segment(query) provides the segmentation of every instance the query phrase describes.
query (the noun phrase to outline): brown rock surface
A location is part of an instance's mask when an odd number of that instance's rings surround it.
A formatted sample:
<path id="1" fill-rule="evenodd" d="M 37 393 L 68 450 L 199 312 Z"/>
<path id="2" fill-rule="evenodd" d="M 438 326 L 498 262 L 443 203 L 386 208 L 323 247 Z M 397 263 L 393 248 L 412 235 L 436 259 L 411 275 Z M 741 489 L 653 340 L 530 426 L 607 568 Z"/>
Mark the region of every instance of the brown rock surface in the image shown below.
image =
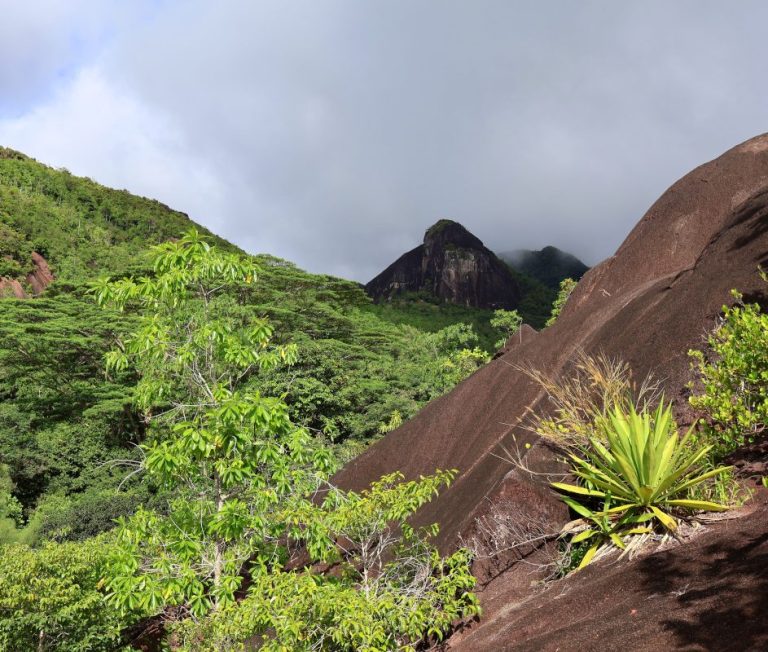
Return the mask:
<path id="1" fill-rule="evenodd" d="M 26 298 L 27 296 L 23 288 L 18 280 L 8 278 L 4 277 L 0 277 L 0 297 L 5 297 Z"/>
<path id="2" fill-rule="evenodd" d="M 452 652 L 507 651 L 578 652 L 619 650 L 653 652 L 662 650 L 713 651 L 756 651 L 768 649 L 768 492 L 764 491 L 738 518 L 705 525 L 704 531 L 683 544 L 629 561 L 610 559 L 595 563 L 578 573 L 536 592 L 529 590 L 527 596 L 503 594 L 495 599 L 482 620 L 455 636 L 446 648 Z"/>
<path id="3" fill-rule="evenodd" d="M 341 485 L 358 490 L 383 474 L 399 469 L 410 479 L 438 468 L 456 468 L 460 472 L 454 484 L 418 514 L 419 523 L 441 523 L 440 546 L 446 551 L 471 534 L 481 517 L 503 501 L 523 504 L 534 494 L 541 497 L 539 510 L 555 522 L 566 517 L 562 510 L 559 515 L 542 477 L 516 471 L 505 458 L 509 452 L 521 451 L 530 469 L 545 472 L 557 468 L 552 455 L 523 425 L 526 409 L 545 409 L 539 387 L 516 367 L 524 364 L 550 374 L 562 374 L 578 349 L 593 354 L 600 352 L 627 361 L 638 379 L 651 370 L 663 383 L 667 397 L 676 401 L 678 419 L 684 424 L 692 419 L 686 408 L 686 385 L 690 378 L 688 349 L 703 347 L 703 335 L 711 329 L 723 304 L 733 301 L 729 290 L 738 287 L 750 300 L 766 301 L 765 287 L 757 273 L 758 264 L 768 264 L 768 135 L 762 135 L 734 148 L 713 161 L 700 166 L 669 188 L 638 223 L 614 256 L 587 272 L 573 293 L 555 325 L 519 343 L 455 388 L 451 393 L 430 403 L 415 417 L 350 463 L 336 478 Z M 519 564 L 494 581 L 516 587 L 518 597 L 521 584 Z M 492 622 L 500 604 L 486 605 L 485 621 Z M 504 649 L 498 638 L 494 646 L 461 649 Z M 544 645 L 520 649 L 551 649 Z"/>
<path id="4" fill-rule="evenodd" d="M 534 328 L 527 324 L 522 324 L 520 328 L 517 332 L 510 336 L 502 348 L 497 351 L 493 357 L 495 359 L 508 353 L 524 342 L 528 341 L 536 336 L 538 332 Z"/>
<path id="5" fill-rule="evenodd" d="M 35 269 L 26 276 L 26 281 L 31 288 L 34 295 L 41 294 L 55 279 L 45 258 L 37 252 L 32 252 L 31 257 Z M 28 298 L 28 295 L 21 283 L 18 279 L 0 277 L 0 297 Z"/>
<path id="6" fill-rule="evenodd" d="M 32 259 L 35 269 L 27 277 L 27 281 L 30 285 L 35 295 L 42 293 L 48 285 L 54 281 L 54 277 L 47 262 L 43 256 L 36 252 L 32 252 Z"/>

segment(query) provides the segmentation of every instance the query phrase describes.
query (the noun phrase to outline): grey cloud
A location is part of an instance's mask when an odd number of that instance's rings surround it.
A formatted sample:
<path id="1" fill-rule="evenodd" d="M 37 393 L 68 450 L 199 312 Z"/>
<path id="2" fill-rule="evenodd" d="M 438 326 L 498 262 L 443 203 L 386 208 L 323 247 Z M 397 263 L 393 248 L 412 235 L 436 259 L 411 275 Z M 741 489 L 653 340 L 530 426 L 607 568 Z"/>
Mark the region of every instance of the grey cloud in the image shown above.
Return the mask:
<path id="1" fill-rule="evenodd" d="M 216 178 L 218 201 L 182 207 L 250 251 L 267 251 L 293 260 L 303 267 L 366 281 L 421 239 L 424 229 L 440 217 L 457 218 L 495 250 L 558 245 L 593 263 L 611 254 L 656 197 L 680 175 L 738 142 L 767 129 L 764 36 L 768 7 L 763 2 L 540 2 L 425 0 L 309 0 L 285 2 L 170 2 L 158 4 L 150 20 L 135 22 L 130 32 L 116 29 L 116 39 L 98 62 L 111 81 L 147 109 L 171 121 L 185 143 L 178 152 L 192 152 Z M 164 201 L 184 195 L 176 180 L 165 193 L 153 187 Z M 83 172 L 100 179 L 98 148 L 93 148 L 93 169 Z M 130 169 L 125 169 L 123 186 L 133 189 Z"/>

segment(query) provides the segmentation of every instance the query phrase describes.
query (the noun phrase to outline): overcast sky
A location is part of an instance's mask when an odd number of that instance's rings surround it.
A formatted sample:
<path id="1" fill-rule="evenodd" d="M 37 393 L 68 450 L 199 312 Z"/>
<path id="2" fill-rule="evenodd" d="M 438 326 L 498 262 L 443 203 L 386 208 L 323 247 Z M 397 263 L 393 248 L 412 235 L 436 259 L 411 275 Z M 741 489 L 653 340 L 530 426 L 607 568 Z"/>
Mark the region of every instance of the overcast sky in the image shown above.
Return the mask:
<path id="1" fill-rule="evenodd" d="M 747 138 L 768 130 L 767 2 L 529 0 L 215 0 L 0 0 L 0 143 L 109 185 L 161 200 L 251 252 L 268 252 L 294 261 L 306 269 L 366 281 L 421 240 L 425 229 L 440 217 L 458 220 L 496 251 L 557 245 L 593 264 L 612 254 L 651 203 L 683 173 Z"/>

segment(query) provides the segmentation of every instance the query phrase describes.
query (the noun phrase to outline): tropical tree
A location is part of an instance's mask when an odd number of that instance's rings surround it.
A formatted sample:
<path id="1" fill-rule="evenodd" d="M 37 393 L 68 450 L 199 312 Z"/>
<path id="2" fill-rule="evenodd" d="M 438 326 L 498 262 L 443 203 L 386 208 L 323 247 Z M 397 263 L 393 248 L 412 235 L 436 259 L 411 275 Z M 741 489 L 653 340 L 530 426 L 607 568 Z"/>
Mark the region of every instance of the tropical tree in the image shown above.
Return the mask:
<path id="1" fill-rule="evenodd" d="M 566 278 L 561 281 L 558 293 L 552 308 L 551 315 L 544 326 L 549 326 L 554 324 L 571 294 L 577 285 L 577 281 L 570 278 Z"/>
<path id="2" fill-rule="evenodd" d="M 154 276 L 101 282 L 93 288 L 98 303 L 122 309 L 133 303 L 143 312 L 138 328 L 108 355 L 108 370 L 117 372 L 132 364 L 140 374 L 134 400 L 155 428 L 144 448 L 145 456 L 140 468 L 176 494 L 166 517 L 143 509 L 120 524 L 120 551 L 109 586 L 113 600 L 154 610 L 163 605 L 179 606 L 198 616 L 223 602 L 232 601 L 240 584 L 243 564 L 279 534 L 267 516 L 288 497 L 300 496 L 313 488 L 314 474 L 329 470 L 330 455 L 323 450 L 312 451 L 308 432 L 292 427 L 283 402 L 238 388 L 252 372 L 296 359 L 295 347 L 270 347 L 271 327 L 263 320 L 246 320 L 238 309 L 236 291 L 254 281 L 257 269 L 251 261 L 215 250 L 192 231 L 179 240 L 154 248 Z"/>
<path id="3" fill-rule="evenodd" d="M 290 421 L 285 403 L 247 388 L 249 376 L 297 360 L 296 347 L 271 345 L 272 328 L 265 320 L 257 319 L 239 302 L 259 272 L 252 260 L 216 250 L 192 231 L 179 240 L 154 247 L 154 275 L 137 279 L 103 280 L 92 288 L 98 303 L 122 309 L 132 305 L 142 313 L 137 327 L 107 358 L 111 373 L 133 366 L 139 375 L 134 398 L 150 426 L 139 467 L 169 491 L 172 498 L 165 513 L 146 509 L 120 521 L 106 582 L 111 602 L 125 609 L 172 613 L 181 622 L 176 633 L 194 649 L 201 649 L 201 632 L 216 650 L 237 647 L 245 637 L 257 636 L 274 649 L 301 649 L 300 640 L 311 646 L 305 649 L 392 649 L 371 647 L 379 639 L 404 644 L 427 633 L 431 622 L 439 623 L 433 634 L 440 635 L 455 617 L 476 612 L 466 552 L 442 560 L 424 538 L 435 531 L 415 532 L 405 521 L 454 476 L 446 473 L 404 484 L 390 477 L 372 488 L 368 503 L 328 485 L 333 455 Z M 301 620 L 310 616 L 295 593 L 319 585 L 329 601 L 347 594 L 361 595 L 371 627 L 366 635 L 346 621 L 327 621 L 335 633 L 330 637 Z M 400 562 L 398 550 L 421 559 L 419 579 L 432 589 L 414 593 L 408 565 Z M 342 564 L 345 570 L 341 577 L 312 573 L 317 563 Z M 266 598 L 276 610 L 269 619 L 247 610 Z M 353 533 L 365 531 L 376 541 L 342 548 L 340 541 L 354 542 Z M 373 568 L 366 562 L 370 545 L 381 552 Z M 359 522 L 367 513 L 371 522 L 367 531 Z M 242 582 L 247 571 L 252 589 L 247 592 Z M 392 601 L 405 591 L 410 600 Z M 374 498 L 380 508 L 364 509 Z M 418 606 L 416 620 L 405 618 Z M 378 548 L 382 540 L 390 542 L 385 551 Z M 235 601 L 244 592 L 249 599 Z M 292 623 L 287 630 L 276 625 Z"/>
<path id="4" fill-rule="evenodd" d="M 499 309 L 494 311 L 492 319 L 490 321 L 491 326 L 501 333 L 501 339 L 497 341 L 495 345 L 497 349 L 503 347 L 510 337 L 516 333 L 521 327 L 523 320 L 517 310 L 508 311 L 510 310 Z"/>

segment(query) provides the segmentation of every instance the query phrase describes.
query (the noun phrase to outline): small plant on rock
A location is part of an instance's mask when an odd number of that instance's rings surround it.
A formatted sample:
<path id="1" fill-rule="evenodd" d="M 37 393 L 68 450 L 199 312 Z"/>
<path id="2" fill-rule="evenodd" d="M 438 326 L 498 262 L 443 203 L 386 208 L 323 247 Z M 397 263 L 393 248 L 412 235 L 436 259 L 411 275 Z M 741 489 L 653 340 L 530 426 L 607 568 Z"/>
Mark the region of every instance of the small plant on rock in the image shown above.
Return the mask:
<path id="1" fill-rule="evenodd" d="M 728 507 L 715 502 L 691 499 L 689 495 L 690 490 L 711 478 L 727 472 L 731 467 L 718 467 L 706 471 L 702 470 L 712 446 L 695 446 L 692 442 L 692 429 L 679 439 L 670 406 L 662 403 L 652 413 L 643 409 L 638 412 L 633 405 L 627 410 L 617 406 L 604 418 L 598 420 L 596 427 L 604 436 L 605 443 L 592 435 L 577 453 L 569 454 L 574 475 L 581 480 L 581 484 L 553 483 L 553 487 L 563 492 L 599 501 L 600 506 L 596 511 L 568 496 L 563 496 L 563 500 L 584 519 L 585 528 L 574 535 L 571 542 L 593 541 L 579 567 L 587 566 L 603 543 L 609 541 L 622 549 L 624 536 L 649 532 L 652 525 L 659 525 L 671 533 L 677 529 L 676 513 L 682 510 L 724 511 Z"/>
<path id="2" fill-rule="evenodd" d="M 520 370 L 542 387 L 552 409 L 543 415 L 531 413 L 528 428 L 559 449 L 576 452 L 589 445 L 591 437 L 605 443 L 604 431 L 599 427 L 609 410 L 615 405 L 627 412 L 634 404 L 643 407 L 658 404 L 660 391 L 658 383 L 649 375 L 639 385 L 633 381 L 629 366 L 626 362 L 601 354 L 590 356 L 581 351 L 576 354 L 570 376 L 563 378 L 553 378 L 538 370 L 520 367 Z"/>
<path id="3" fill-rule="evenodd" d="M 490 321 L 490 325 L 501 334 L 501 338 L 496 342 L 495 346 L 498 350 L 503 347 L 512 335 L 518 332 L 522 325 L 523 319 L 515 309 L 511 311 L 503 309 L 494 310 L 493 316 Z"/>
<path id="4" fill-rule="evenodd" d="M 570 278 L 566 278 L 561 281 L 557 297 L 553 305 L 551 316 L 546 322 L 545 327 L 550 326 L 555 323 L 571 294 L 577 285 L 577 281 Z"/>

